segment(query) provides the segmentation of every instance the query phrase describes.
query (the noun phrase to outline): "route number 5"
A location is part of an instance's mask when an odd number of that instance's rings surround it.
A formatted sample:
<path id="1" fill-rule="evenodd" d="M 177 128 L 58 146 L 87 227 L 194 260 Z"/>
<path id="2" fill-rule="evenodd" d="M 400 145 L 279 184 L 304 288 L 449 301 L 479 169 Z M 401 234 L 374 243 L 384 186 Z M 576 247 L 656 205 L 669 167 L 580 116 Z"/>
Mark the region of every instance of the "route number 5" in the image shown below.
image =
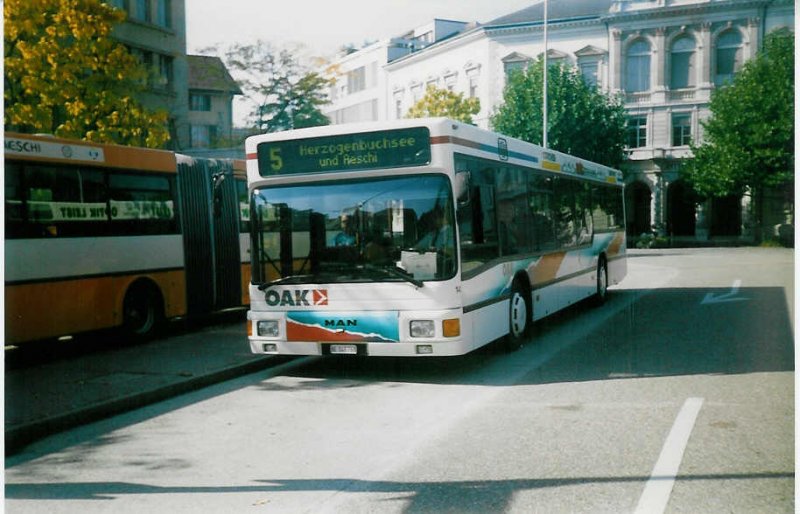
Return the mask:
<path id="1" fill-rule="evenodd" d="M 281 170 L 283 166 L 283 160 L 281 154 L 281 149 L 278 147 L 273 147 L 269 149 L 270 165 L 271 170 L 277 172 Z"/>

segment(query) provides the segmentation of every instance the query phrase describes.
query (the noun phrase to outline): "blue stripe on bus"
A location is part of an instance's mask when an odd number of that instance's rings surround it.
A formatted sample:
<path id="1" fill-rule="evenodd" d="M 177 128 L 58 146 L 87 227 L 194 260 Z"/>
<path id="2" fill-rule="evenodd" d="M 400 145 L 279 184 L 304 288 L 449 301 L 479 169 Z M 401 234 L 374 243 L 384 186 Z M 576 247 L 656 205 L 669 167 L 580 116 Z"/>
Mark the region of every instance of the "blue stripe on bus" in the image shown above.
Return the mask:
<path id="1" fill-rule="evenodd" d="M 520 152 L 509 151 L 508 153 L 509 157 L 512 157 L 521 160 L 529 161 L 530 162 L 537 163 L 540 161 L 537 157 L 530 155 L 519 153 Z"/>

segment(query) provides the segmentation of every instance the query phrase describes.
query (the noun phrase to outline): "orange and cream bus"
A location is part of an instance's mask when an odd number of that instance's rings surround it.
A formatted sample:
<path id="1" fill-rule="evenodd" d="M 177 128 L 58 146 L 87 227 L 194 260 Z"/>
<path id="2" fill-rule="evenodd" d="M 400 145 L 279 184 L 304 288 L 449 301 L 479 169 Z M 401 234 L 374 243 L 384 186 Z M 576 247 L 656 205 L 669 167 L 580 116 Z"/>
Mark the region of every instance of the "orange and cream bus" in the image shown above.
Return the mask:
<path id="1" fill-rule="evenodd" d="M 249 216 L 243 161 L 193 158 L 168 151 L 100 144 L 51 137 L 5 133 L 5 345 L 12 345 L 28 341 L 64 337 L 94 330 L 119 327 L 134 338 L 152 334 L 164 320 L 182 317 L 198 318 L 215 311 L 248 305 L 249 261 Z"/>

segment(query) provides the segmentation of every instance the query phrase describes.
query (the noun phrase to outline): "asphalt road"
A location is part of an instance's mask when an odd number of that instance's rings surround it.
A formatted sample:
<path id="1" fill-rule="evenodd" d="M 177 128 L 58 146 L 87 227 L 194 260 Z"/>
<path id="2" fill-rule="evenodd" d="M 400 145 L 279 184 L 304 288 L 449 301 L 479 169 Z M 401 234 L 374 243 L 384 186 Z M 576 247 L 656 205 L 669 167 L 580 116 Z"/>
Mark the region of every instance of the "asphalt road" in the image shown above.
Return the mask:
<path id="1" fill-rule="evenodd" d="M 545 512 L 794 512 L 794 320 L 793 251 L 774 249 L 706 249 L 638 252 L 630 256 L 628 277 L 604 307 L 579 306 L 545 321 L 521 351 L 507 355 L 487 349 L 455 359 L 375 359 L 303 358 L 47 438 L 6 460 L 6 512 L 226 512 Z"/>

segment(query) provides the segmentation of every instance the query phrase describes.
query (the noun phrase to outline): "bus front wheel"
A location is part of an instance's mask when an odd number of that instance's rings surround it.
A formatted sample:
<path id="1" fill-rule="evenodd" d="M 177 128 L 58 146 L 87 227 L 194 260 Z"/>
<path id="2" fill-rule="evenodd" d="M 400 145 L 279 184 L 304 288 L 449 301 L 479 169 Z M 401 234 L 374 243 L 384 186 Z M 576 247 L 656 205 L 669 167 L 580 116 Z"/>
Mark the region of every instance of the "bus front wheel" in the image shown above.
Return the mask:
<path id="1" fill-rule="evenodd" d="M 123 330 L 125 335 L 135 340 L 145 339 L 154 335 L 161 324 L 163 313 L 159 294 L 153 287 L 146 284 L 135 284 L 126 294 L 123 304 Z"/>
<path id="2" fill-rule="evenodd" d="M 509 352 L 517 351 L 521 347 L 530 333 L 531 317 L 531 309 L 530 305 L 531 299 L 530 291 L 517 280 L 512 287 L 509 311 L 509 331 L 504 340 L 504 349 Z"/>

